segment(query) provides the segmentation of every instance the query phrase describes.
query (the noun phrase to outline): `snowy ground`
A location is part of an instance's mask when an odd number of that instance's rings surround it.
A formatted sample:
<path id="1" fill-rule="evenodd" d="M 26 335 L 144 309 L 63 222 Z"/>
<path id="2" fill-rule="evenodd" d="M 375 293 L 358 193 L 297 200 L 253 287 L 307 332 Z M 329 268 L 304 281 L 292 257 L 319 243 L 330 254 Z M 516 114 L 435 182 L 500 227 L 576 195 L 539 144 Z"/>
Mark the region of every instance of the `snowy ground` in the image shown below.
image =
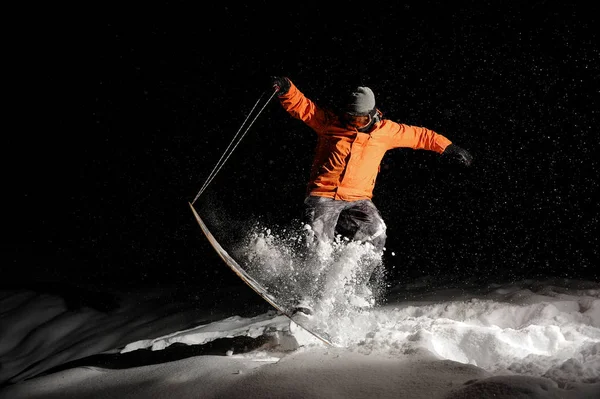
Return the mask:
<path id="1" fill-rule="evenodd" d="M 0 384 L 0 398 L 193 398 L 279 397 L 328 398 L 490 398 L 597 398 L 600 393 L 600 284 L 594 282 L 559 280 L 549 281 L 523 281 L 509 284 L 465 285 L 442 288 L 430 279 L 405 284 L 396 283 L 383 305 L 365 312 L 351 312 L 328 324 L 339 346 L 330 348 L 263 303 L 252 291 L 233 287 L 231 292 L 198 293 L 197 299 L 168 290 L 154 293 L 149 290 L 117 295 L 53 292 L 18 290 L 2 291 L 0 298 Z"/>

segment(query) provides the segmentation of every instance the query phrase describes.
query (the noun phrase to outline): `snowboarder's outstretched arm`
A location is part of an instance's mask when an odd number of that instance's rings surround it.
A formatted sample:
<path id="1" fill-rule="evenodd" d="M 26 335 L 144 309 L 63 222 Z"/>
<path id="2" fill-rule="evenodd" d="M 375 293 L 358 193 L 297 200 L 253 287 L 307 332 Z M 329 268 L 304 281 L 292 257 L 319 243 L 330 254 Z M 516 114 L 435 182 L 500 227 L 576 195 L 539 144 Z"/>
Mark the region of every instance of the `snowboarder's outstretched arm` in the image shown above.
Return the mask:
<path id="1" fill-rule="evenodd" d="M 469 152 L 453 143 L 446 137 L 430 129 L 422 127 L 408 125 L 386 120 L 386 123 L 390 124 L 394 132 L 392 136 L 391 143 L 391 148 L 404 147 L 409 147 L 415 149 L 423 149 L 433 151 L 440 153 L 451 161 L 456 161 L 468 166 L 472 163 L 472 157 Z"/>
<path id="2" fill-rule="evenodd" d="M 302 121 L 312 128 L 317 131 L 326 123 L 326 117 L 324 111 L 302 93 L 288 77 L 279 77 L 275 76 L 271 78 L 273 90 L 277 90 L 278 97 L 283 108 L 293 117 Z"/>

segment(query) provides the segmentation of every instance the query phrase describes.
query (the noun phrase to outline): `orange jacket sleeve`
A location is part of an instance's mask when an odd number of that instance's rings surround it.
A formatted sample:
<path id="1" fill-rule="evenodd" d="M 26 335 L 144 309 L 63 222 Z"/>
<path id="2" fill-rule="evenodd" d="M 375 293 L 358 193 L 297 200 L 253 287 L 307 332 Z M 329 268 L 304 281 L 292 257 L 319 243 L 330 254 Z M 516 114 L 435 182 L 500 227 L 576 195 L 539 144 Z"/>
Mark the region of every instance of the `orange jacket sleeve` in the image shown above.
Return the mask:
<path id="1" fill-rule="evenodd" d="M 393 133 L 391 137 L 391 147 L 393 148 L 404 147 L 434 151 L 441 154 L 451 142 L 448 138 L 431 130 L 426 128 L 397 123 L 386 119 L 385 123 L 390 123 Z"/>
<path id="2" fill-rule="evenodd" d="M 306 97 L 290 80 L 290 87 L 287 93 L 279 97 L 282 106 L 291 116 L 302 121 L 315 130 L 319 131 L 326 121 L 326 116 L 324 111 L 320 108 L 311 100 Z"/>

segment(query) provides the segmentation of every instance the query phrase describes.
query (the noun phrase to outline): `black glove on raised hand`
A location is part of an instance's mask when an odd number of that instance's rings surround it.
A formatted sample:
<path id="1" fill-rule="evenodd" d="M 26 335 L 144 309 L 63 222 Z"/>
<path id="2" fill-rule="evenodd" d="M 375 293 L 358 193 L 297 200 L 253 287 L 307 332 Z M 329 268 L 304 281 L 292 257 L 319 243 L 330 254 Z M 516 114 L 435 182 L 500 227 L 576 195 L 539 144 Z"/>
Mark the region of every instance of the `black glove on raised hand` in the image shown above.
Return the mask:
<path id="1" fill-rule="evenodd" d="M 290 88 L 290 82 L 288 78 L 284 77 L 272 76 L 271 79 L 273 89 L 277 91 L 278 92 L 278 96 L 281 96 L 287 93 Z"/>
<path id="2" fill-rule="evenodd" d="M 472 162 L 472 157 L 469 152 L 462 148 L 454 144 L 449 144 L 446 148 L 442 155 L 448 157 L 454 161 L 458 161 L 466 166 L 470 166 Z"/>

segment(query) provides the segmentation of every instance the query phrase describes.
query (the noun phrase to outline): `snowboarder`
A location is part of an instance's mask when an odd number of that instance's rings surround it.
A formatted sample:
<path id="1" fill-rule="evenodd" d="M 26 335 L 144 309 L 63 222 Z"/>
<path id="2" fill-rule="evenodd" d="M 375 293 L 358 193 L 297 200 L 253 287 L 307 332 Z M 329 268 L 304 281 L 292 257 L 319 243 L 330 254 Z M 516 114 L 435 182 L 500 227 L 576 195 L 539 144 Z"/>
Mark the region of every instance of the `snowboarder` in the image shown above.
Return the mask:
<path id="1" fill-rule="evenodd" d="M 329 108 L 321 107 L 305 96 L 287 77 L 273 76 L 270 80 L 282 106 L 291 116 L 302 121 L 317 133 L 318 139 L 304 203 L 305 209 L 305 222 L 309 227 L 315 249 L 321 244 L 331 242 L 339 235 L 353 240 L 372 244 L 375 250 L 382 255 L 386 240 L 386 225 L 372 199 L 374 187 L 382 158 L 388 150 L 404 147 L 434 151 L 468 166 L 472 163 L 472 156 L 464 149 L 454 144 L 446 137 L 426 128 L 398 123 L 384 118 L 382 113 L 376 106 L 375 95 L 369 87 L 361 86 L 351 88 L 342 95 L 337 106 Z M 310 316 L 314 302 L 304 300 L 299 303 L 295 311 Z M 366 284 L 375 266 L 369 269 L 358 284 Z"/>

